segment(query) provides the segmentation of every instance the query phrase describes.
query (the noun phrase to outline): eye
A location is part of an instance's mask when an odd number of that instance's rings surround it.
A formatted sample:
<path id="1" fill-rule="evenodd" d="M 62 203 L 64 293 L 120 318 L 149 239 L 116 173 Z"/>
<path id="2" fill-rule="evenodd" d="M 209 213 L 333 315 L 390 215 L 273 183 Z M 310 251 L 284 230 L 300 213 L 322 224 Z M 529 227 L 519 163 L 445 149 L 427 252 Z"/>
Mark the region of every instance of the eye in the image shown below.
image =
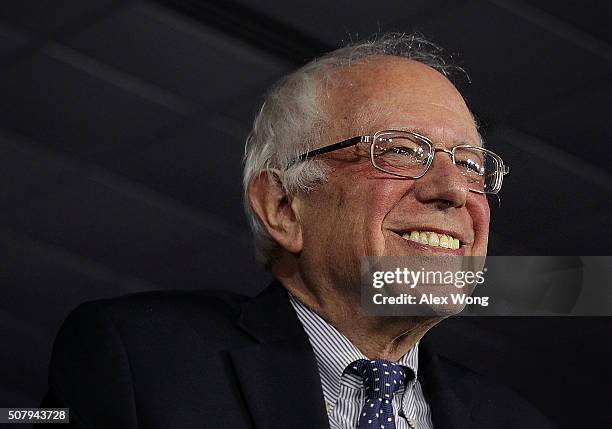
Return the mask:
<path id="1" fill-rule="evenodd" d="M 397 144 L 384 147 L 379 147 L 379 156 L 392 155 L 407 157 L 411 159 L 418 160 L 422 160 L 427 158 L 427 154 L 423 147 L 414 145 L 405 145 Z M 386 142 L 387 144 L 392 143 L 390 138 Z"/>
<path id="2" fill-rule="evenodd" d="M 464 159 L 460 160 L 456 161 L 457 166 L 458 166 L 472 173 L 479 175 L 484 175 L 484 166 L 481 166 L 481 164 L 471 159 Z"/>

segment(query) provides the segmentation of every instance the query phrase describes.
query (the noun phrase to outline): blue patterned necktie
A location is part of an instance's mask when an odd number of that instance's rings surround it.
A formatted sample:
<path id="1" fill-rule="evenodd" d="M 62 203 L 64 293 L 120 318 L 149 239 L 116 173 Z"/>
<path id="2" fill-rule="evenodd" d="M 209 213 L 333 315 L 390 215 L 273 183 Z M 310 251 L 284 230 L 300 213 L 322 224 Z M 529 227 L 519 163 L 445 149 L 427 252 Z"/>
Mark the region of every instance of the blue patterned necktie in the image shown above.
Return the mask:
<path id="1" fill-rule="evenodd" d="M 392 403 L 394 395 L 406 382 L 407 376 L 405 368 L 395 363 L 381 359 L 371 360 L 359 359 L 348 366 L 354 373 L 362 377 L 365 389 L 365 402 L 359 417 L 358 429 L 396 429 L 394 412 Z M 411 377 L 414 375 L 410 372 L 407 377 Z"/>

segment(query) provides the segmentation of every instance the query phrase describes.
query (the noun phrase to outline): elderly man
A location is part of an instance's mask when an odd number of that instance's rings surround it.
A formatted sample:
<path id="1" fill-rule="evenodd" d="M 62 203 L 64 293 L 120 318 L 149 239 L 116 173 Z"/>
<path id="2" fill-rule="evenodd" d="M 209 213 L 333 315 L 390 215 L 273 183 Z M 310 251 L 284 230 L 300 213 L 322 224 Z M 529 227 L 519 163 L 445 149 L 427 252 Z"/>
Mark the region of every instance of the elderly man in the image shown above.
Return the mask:
<path id="1" fill-rule="evenodd" d="M 448 69 L 428 42 L 413 36 L 391 35 L 334 51 L 287 76 L 272 89 L 257 117 L 246 147 L 244 182 L 247 211 L 254 233 L 258 255 L 277 279 L 254 299 L 223 293 L 158 292 L 84 304 L 71 314 L 58 336 L 50 371 L 50 391 L 45 405 L 69 407 L 74 427 L 339 428 L 547 428 L 549 422 L 519 396 L 437 355 L 421 339 L 442 317 L 376 317 L 366 315 L 360 306 L 360 270 L 363 256 L 395 255 L 486 255 L 490 212 L 485 194 L 498 193 L 506 168 L 500 158 L 483 147 L 475 122 L 460 93 L 446 77 Z"/>

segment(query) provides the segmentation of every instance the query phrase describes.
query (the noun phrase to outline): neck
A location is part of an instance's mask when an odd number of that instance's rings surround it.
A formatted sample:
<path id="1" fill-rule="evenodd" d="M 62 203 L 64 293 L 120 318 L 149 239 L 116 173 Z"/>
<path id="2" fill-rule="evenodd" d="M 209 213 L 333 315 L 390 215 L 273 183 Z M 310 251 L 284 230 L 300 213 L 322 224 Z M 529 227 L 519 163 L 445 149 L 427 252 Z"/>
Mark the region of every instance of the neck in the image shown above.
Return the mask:
<path id="1" fill-rule="evenodd" d="M 343 333 L 368 359 L 383 359 L 396 362 L 418 343 L 426 332 L 440 320 L 392 316 L 386 317 L 377 317 L 360 315 L 348 319 L 344 318 L 334 317 L 335 315 L 323 312 L 321 316 Z"/>
<path id="2" fill-rule="evenodd" d="M 425 334 L 432 327 L 442 319 L 442 317 L 433 317 L 367 316 L 363 312 L 358 298 L 350 297 L 345 294 L 338 294 L 335 288 L 313 290 L 306 287 L 301 282 L 293 282 L 288 279 L 279 279 L 284 286 L 299 300 L 346 336 L 368 359 L 385 359 L 393 362 L 397 361 L 411 349 Z"/>

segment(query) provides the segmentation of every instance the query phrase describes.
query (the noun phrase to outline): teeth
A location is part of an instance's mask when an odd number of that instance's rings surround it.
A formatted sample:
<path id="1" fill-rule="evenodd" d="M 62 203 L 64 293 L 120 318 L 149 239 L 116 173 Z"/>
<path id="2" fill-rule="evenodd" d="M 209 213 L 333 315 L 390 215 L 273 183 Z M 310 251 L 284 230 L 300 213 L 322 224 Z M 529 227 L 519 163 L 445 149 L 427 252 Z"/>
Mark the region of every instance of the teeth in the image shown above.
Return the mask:
<path id="1" fill-rule="evenodd" d="M 438 234 L 434 232 L 424 231 L 413 231 L 402 234 L 404 235 L 401 236 L 405 239 L 420 243 L 429 245 L 435 247 L 439 247 L 451 249 L 459 249 L 460 243 L 458 239 L 449 235 L 442 234 Z"/>
<path id="2" fill-rule="evenodd" d="M 437 233 L 431 232 L 429 235 L 429 245 L 436 247 L 439 246 L 439 237 Z"/>

